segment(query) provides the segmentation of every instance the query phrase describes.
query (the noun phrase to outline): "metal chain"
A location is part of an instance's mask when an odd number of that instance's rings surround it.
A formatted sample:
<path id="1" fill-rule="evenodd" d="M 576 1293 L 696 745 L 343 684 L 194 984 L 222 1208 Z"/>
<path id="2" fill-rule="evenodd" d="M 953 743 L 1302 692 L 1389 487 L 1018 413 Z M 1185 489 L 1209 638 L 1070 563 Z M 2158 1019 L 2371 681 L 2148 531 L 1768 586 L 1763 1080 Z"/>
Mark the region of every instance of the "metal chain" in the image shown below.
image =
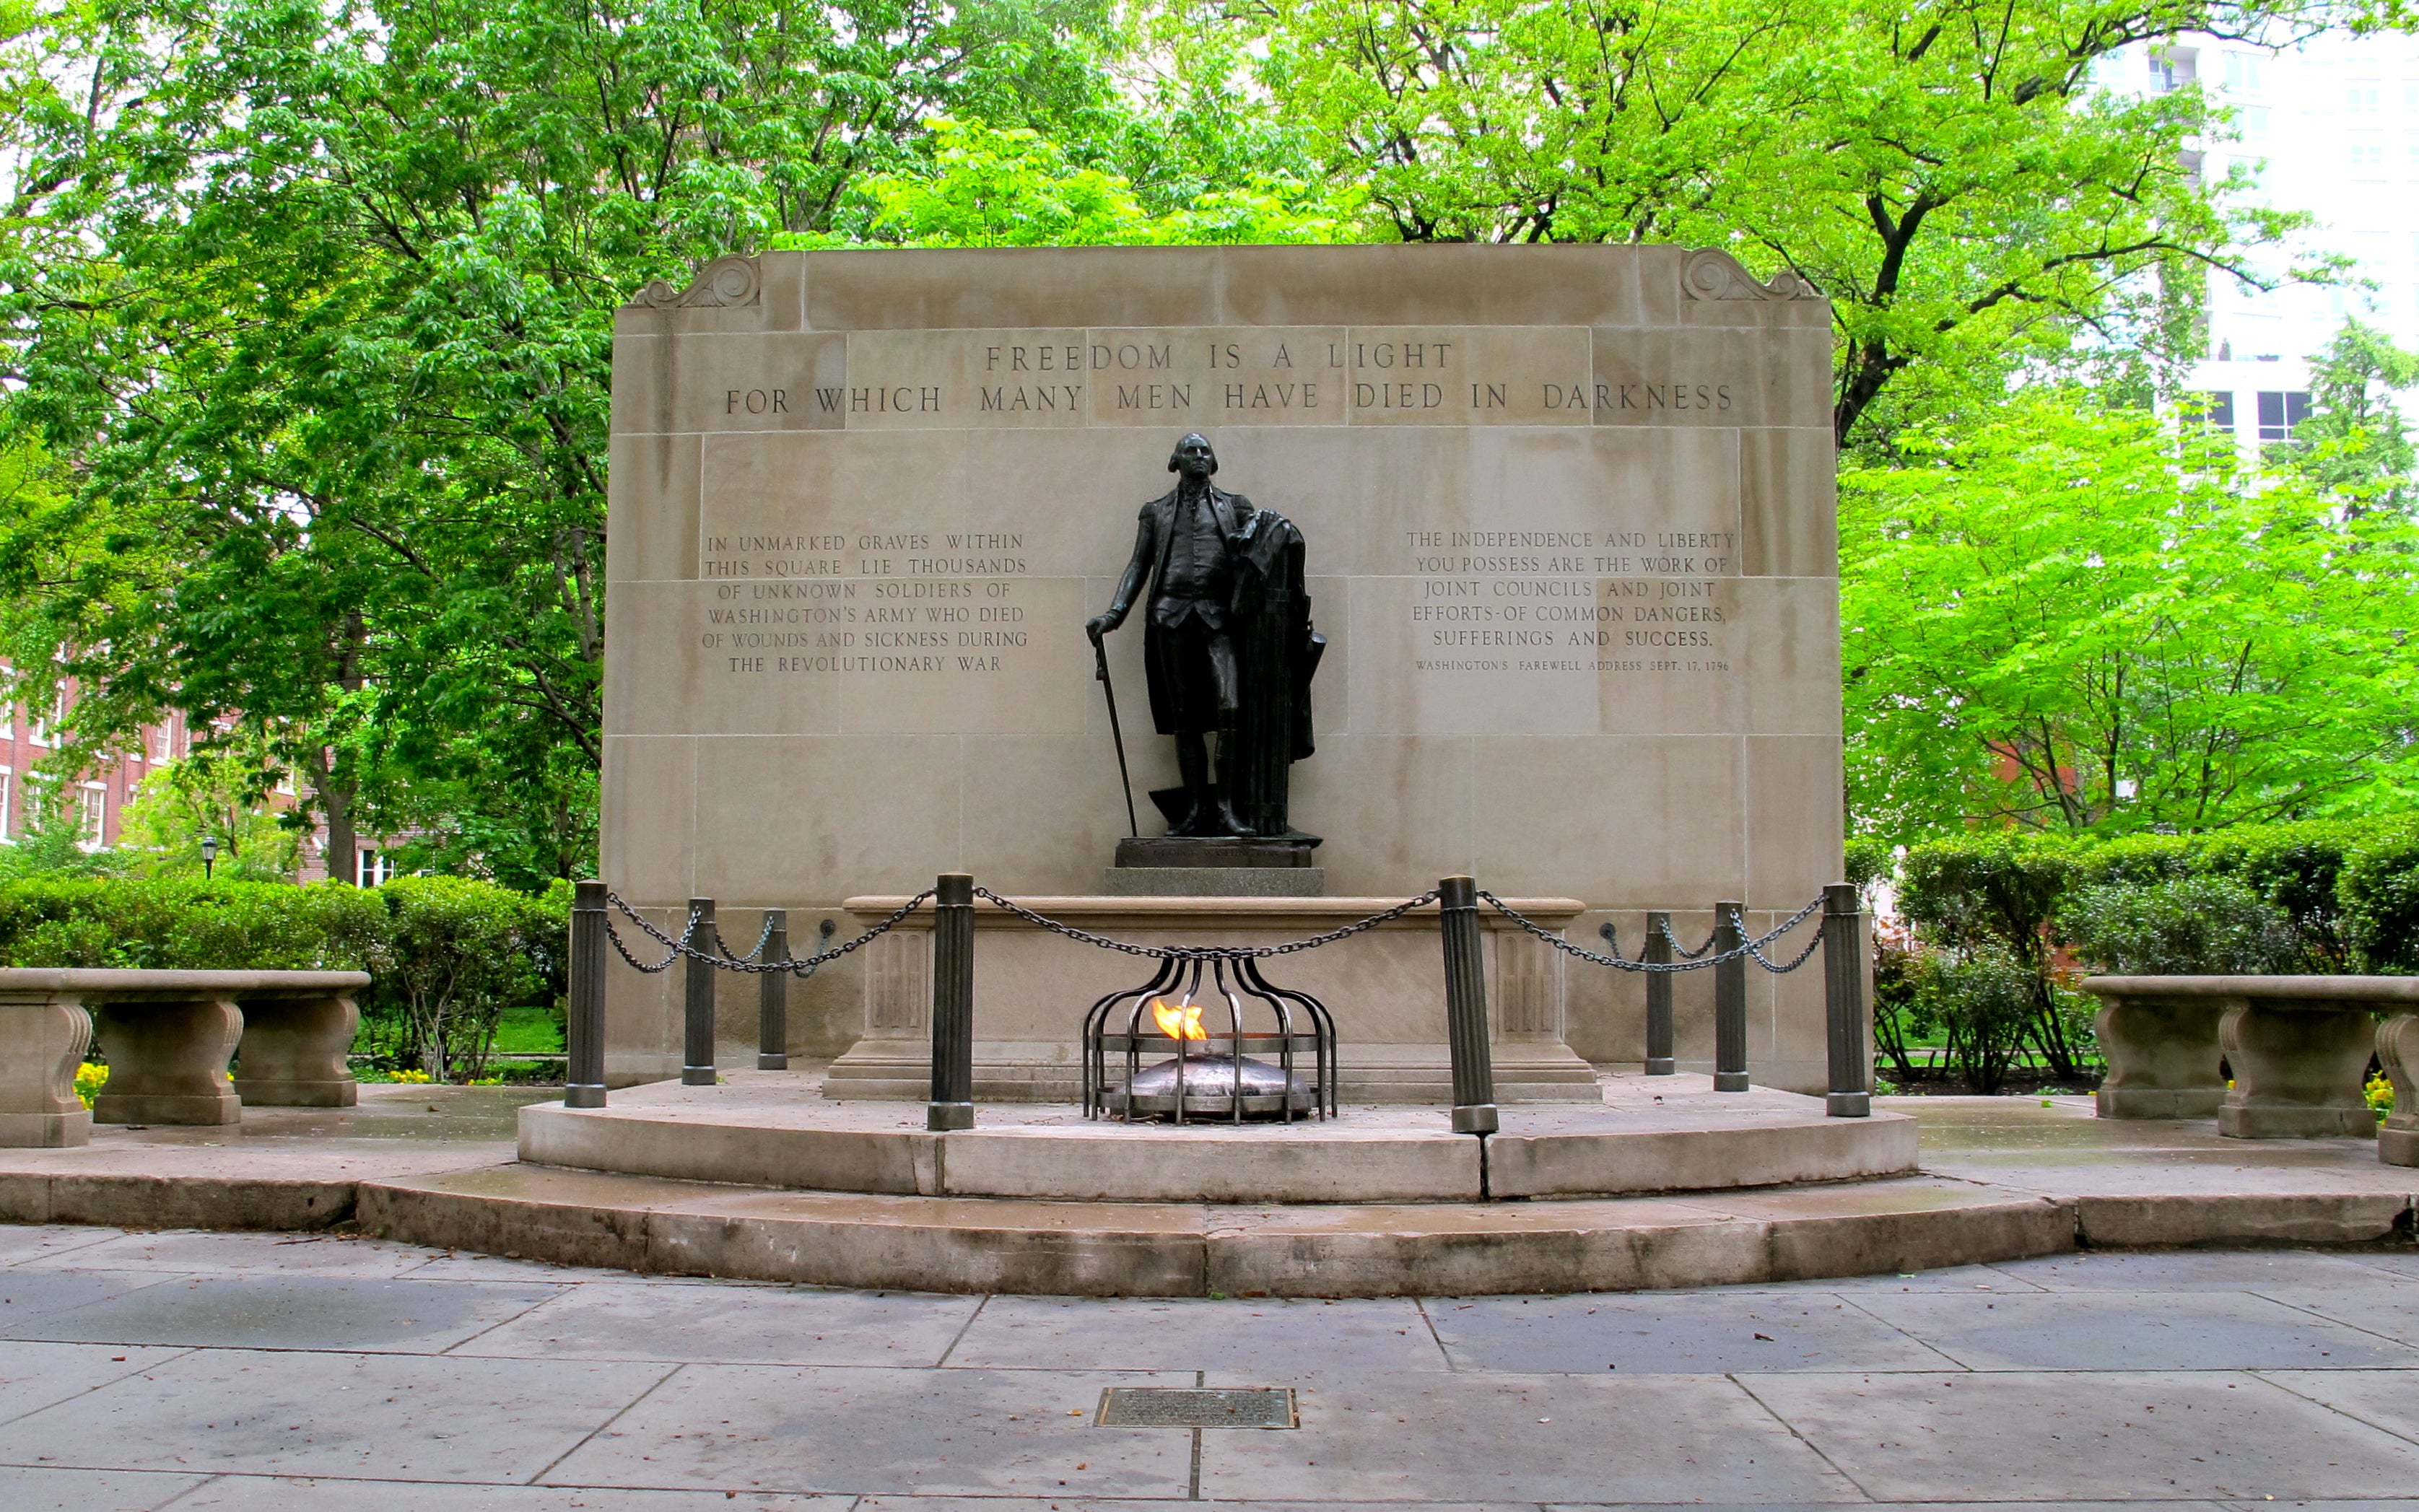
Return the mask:
<path id="1" fill-rule="evenodd" d="M 1435 889 L 1317 936 L 1263 947 L 1222 946 L 1180 946 L 1148 947 L 1095 934 L 1047 917 L 978 886 L 973 895 L 991 902 L 1004 911 L 1049 932 L 1089 945 L 1148 959 L 1192 961 L 1266 959 L 1319 948 L 1379 927 L 1439 899 L 1440 893 Z"/>
<path id="2" fill-rule="evenodd" d="M 1693 961 L 1703 957 L 1713 949 L 1718 938 L 1718 927 L 1704 945 L 1693 950 L 1682 947 L 1671 931 L 1669 918 L 1658 922 L 1659 932 L 1674 952 L 1683 960 Z"/>
<path id="3" fill-rule="evenodd" d="M 622 943 L 622 932 L 612 926 L 612 915 L 605 915 L 605 938 L 609 938 L 617 956 L 652 978 L 664 970 L 672 970 L 672 963 L 680 960 L 680 949 L 689 936 L 683 933 L 680 941 L 664 941 L 672 947 L 672 953 L 652 966 L 629 953 L 629 947 Z M 647 933 L 655 933 L 655 938 L 664 938 L 649 928 Z"/>
<path id="4" fill-rule="evenodd" d="M 1802 966 L 1823 942 L 1825 930 L 1819 926 L 1801 951 L 1787 965 L 1776 966 L 1763 952 L 1761 947 L 1804 919 L 1825 900 L 1819 897 L 1798 914 L 1760 941 L 1749 942 L 1745 948 L 1764 969 L 1774 974 L 1787 974 Z"/>
<path id="5" fill-rule="evenodd" d="M 653 974 L 666 970 L 677 958 L 686 955 L 719 969 L 749 974 L 789 971 L 803 977 L 820 965 L 852 952 L 891 930 L 935 895 L 930 888 L 908 900 L 901 907 L 852 940 L 809 958 L 768 963 L 729 958 L 692 948 L 688 942 L 695 929 L 695 918 L 678 941 L 661 932 L 617 894 L 608 891 L 608 902 L 633 921 L 641 931 L 672 951 L 662 964 L 650 967 L 633 958 L 614 929 L 609 913 L 606 918 L 608 935 L 627 963 L 643 972 Z"/>
<path id="6" fill-rule="evenodd" d="M 1776 967 L 1761 954 L 1761 948 L 1780 937 L 1819 909 L 1825 901 L 1820 895 L 1765 935 L 1709 958 L 1668 963 L 1631 962 L 1617 955 L 1605 956 L 1577 946 L 1510 907 L 1493 894 L 1482 889 L 1476 895 L 1531 933 L 1564 952 L 1595 964 L 1635 973 L 1665 974 L 1704 969 L 1742 957 L 1752 957 L 1771 971 L 1787 972 L 1803 964 L 1822 936 L 1819 930 L 1807 950 L 1786 967 Z"/>

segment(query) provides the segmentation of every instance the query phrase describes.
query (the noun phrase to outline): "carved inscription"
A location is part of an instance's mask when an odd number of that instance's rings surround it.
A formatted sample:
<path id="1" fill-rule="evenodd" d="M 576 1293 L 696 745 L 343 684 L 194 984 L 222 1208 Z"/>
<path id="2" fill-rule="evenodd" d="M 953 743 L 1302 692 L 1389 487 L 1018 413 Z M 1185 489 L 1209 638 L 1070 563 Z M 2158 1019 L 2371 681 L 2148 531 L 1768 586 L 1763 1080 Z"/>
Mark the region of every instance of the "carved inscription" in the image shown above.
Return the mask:
<path id="1" fill-rule="evenodd" d="M 1713 419 L 1743 411 L 1746 391 L 1735 378 L 1687 365 L 1640 380 L 1599 380 L 1593 373 L 1589 332 L 1579 327 L 1291 328 L 863 332 L 849 336 L 846 383 L 814 389 L 816 414 L 849 427 L 934 426 L 957 427 L 1206 424 L 1577 424 Z M 804 395 L 751 399 L 756 391 L 734 391 L 728 402 L 799 405 Z"/>
<path id="2" fill-rule="evenodd" d="M 1416 647 L 1415 669 L 1423 672 L 1476 673 L 1576 672 L 1663 674 L 1722 673 L 1731 670 L 1724 632 L 1732 617 L 1737 543 L 1734 532 L 1615 528 L 1575 530 L 1415 530 L 1403 532 L 1418 588 L 1408 611 Z"/>
<path id="3" fill-rule="evenodd" d="M 710 670 L 739 676 L 931 677 L 946 674 L 992 675 L 1013 671 L 1032 643 L 1034 619 L 1022 532 L 935 532 L 857 531 L 706 537 L 700 575 L 718 582 L 697 632 Z"/>

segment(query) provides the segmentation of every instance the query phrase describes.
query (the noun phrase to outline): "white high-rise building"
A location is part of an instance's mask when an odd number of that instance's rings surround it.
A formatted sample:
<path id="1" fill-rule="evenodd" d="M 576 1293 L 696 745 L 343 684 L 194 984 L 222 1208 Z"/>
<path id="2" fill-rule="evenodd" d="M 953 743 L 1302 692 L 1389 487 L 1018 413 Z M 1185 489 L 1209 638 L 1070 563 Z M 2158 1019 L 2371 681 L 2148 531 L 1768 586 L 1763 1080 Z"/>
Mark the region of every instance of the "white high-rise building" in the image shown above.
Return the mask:
<path id="1" fill-rule="evenodd" d="M 2332 33 L 2281 52 L 2203 37 L 2131 48 L 2103 60 L 2095 76 L 2103 86 L 2130 93 L 2159 93 L 2195 83 L 2235 116 L 2227 133 L 2202 143 L 2204 175 L 2215 181 L 2240 162 L 2257 174 L 2252 203 L 2311 214 L 2316 224 L 2287 247 L 2260 253 L 2257 263 L 2273 278 L 2294 263 L 2334 254 L 2356 259 L 2348 283 L 2331 287 L 2287 284 L 2264 293 L 2212 274 L 2208 303 L 2208 358 L 2196 368 L 2190 386 L 2210 395 L 2211 420 L 2232 427 L 2247 448 L 2284 438 L 2308 413 L 2310 356 L 2330 345 L 2349 316 L 2380 329 L 2404 347 L 2419 347 L 2419 39 L 2397 32 L 2360 38 Z"/>

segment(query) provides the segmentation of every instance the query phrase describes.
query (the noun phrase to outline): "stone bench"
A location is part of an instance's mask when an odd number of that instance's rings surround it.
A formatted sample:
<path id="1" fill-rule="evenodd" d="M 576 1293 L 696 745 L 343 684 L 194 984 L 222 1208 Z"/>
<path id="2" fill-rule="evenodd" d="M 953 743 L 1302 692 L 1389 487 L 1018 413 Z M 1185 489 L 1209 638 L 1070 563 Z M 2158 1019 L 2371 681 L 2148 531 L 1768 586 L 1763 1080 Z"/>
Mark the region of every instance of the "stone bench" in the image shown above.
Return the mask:
<path id="1" fill-rule="evenodd" d="M 359 1022 L 355 997 L 370 981 L 364 973 L 319 971 L 172 971 L 64 968 L 0 968 L 0 1147 L 69 1147 L 87 1142 L 91 1123 L 231 1125 L 239 1121 L 241 1105 L 349 1106 L 359 1090 L 346 1060 Z M 109 1061 L 110 1078 L 88 1114 L 73 1089 L 73 1074 L 97 1034 Z M 230 1079 L 229 1059 L 239 1059 L 242 1076 Z"/>
<path id="2" fill-rule="evenodd" d="M 2215 1113 L 2220 1134 L 2243 1138 L 2368 1136 L 2376 1125 L 2364 1095 L 2365 1067 L 2379 1039 L 2373 1013 L 2397 1006 L 2419 1006 L 2419 978 L 2330 976 L 2111 976 L 2086 979 L 2080 988 L 2104 1000 L 2095 1021 L 2108 1072 L 2096 1098 L 2100 1117 L 2121 1119 L 2195 1118 Z M 2221 1056 L 2234 1076 L 2230 1090 L 2220 1072 Z"/>

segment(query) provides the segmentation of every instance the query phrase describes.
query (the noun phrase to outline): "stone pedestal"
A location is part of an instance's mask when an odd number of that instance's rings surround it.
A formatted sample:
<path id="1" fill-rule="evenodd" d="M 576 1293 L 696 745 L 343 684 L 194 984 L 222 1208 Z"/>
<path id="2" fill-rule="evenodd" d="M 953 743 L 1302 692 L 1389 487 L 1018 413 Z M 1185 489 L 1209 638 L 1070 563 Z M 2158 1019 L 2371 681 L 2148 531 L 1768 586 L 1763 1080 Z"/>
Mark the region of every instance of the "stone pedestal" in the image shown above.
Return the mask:
<path id="1" fill-rule="evenodd" d="M 2219 1043 L 2219 1022 L 2229 1003 L 2224 998 L 2131 994 L 2109 996 L 2095 1016 L 2096 1033 L 2108 1071 L 2095 1097 L 2098 1117 L 2109 1119 L 2196 1119 L 2215 1116 L 2226 1094 Z"/>
<path id="2" fill-rule="evenodd" d="M 1264 961 L 1261 969 L 1276 984 L 1311 993 L 1332 1011 L 1337 1026 L 1343 1103 L 1443 1104 L 1451 1102 L 1441 942 L 1434 904 L 1330 946 Z M 982 902 L 976 913 L 975 1096 L 978 1102 L 1075 1102 L 1080 1090 L 1079 1040 L 1084 1013 L 1101 995 L 1148 982 L 1158 963 L 1052 934 Z M 1498 1102 L 1601 1101 L 1593 1068 L 1564 1042 L 1564 958 L 1490 909 L 1481 911 Z M 1393 905 L 1388 898 L 1108 897 L 1020 897 L 1021 904 L 1096 934 L 1142 945 L 1269 945 L 1317 935 Z M 921 1100 L 927 1095 L 930 1057 L 932 913 L 927 909 L 866 949 L 866 1036 L 833 1064 L 822 1089 L 825 1097 Z M 1505 901 L 1548 928 L 1564 928 L 1583 907 L 1577 899 L 1532 898 Z M 855 898 L 845 904 L 864 927 L 888 915 L 904 898 Z"/>
<path id="3" fill-rule="evenodd" d="M 73 1088 L 73 1076 L 91 1042 L 92 1026 L 80 1001 L 72 995 L 44 989 L 0 990 L 0 1146 L 14 1148 L 59 1148 L 82 1146 L 88 1141 L 92 1119 Z"/>
<path id="4" fill-rule="evenodd" d="M 346 1108 L 358 1104 L 358 1086 L 347 1059 L 358 1027 L 359 1012 L 351 996 L 332 996 L 246 998 L 241 1005 L 243 1017 L 233 1088 L 245 1104 Z"/>
<path id="5" fill-rule="evenodd" d="M 2394 1088 L 2395 1110 L 2378 1130 L 2379 1152 L 2381 1163 L 2405 1166 L 2419 1166 L 2419 1014 L 2399 1013 L 2378 1026 L 2375 1050 Z"/>
<path id="6" fill-rule="evenodd" d="M 219 996 L 152 997 L 100 1003 L 93 1010 L 98 1037 L 110 1064 L 110 1077 L 94 1103 L 94 1121 L 114 1124 L 223 1125 L 240 1123 L 241 1102 L 227 1074 L 228 1064 L 243 1031 L 243 1013 L 233 1000 Z"/>
<path id="7" fill-rule="evenodd" d="M 2375 1041 L 2374 1020 L 2365 1005 L 2256 996 L 2229 1009 L 2221 1022 L 2221 1041 L 2234 1079 L 2217 1116 L 2220 1134 L 2241 1138 L 2368 1136 L 2376 1125 L 2365 1101 L 2363 1082 Z"/>

